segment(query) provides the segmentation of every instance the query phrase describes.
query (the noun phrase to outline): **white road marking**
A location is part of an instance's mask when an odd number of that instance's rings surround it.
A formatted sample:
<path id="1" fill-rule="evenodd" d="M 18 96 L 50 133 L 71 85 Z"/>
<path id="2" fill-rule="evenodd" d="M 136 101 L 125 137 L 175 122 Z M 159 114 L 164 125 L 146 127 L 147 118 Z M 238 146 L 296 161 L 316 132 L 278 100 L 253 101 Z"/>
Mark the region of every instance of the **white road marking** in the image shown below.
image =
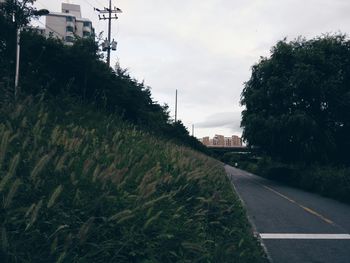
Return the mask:
<path id="1" fill-rule="evenodd" d="M 350 240 L 350 234 L 306 234 L 286 233 L 263 233 L 259 234 L 262 239 L 305 239 L 332 240 Z"/>

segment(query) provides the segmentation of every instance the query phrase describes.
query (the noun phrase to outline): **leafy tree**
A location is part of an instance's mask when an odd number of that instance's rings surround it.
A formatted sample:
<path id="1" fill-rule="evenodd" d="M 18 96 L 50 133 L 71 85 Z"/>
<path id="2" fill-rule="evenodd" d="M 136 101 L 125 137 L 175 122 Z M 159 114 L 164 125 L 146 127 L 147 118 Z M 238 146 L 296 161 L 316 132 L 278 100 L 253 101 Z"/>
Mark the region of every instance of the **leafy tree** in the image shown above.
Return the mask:
<path id="1" fill-rule="evenodd" d="M 285 39 L 272 48 L 270 58 L 262 58 L 257 64 L 252 67 L 252 74 L 250 79 L 246 84 L 241 96 L 241 102 L 246 108 L 243 112 L 241 125 L 244 129 L 243 136 L 249 145 L 259 147 L 267 153 L 284 161 L 301 161 L 305 162 L 318 161 L 350 162 L 347 153 L 350 148 L 350 41 L 343 35 L 326 35 L 310 40 L 299 38 L 294 41 L 289 42 Z"/>

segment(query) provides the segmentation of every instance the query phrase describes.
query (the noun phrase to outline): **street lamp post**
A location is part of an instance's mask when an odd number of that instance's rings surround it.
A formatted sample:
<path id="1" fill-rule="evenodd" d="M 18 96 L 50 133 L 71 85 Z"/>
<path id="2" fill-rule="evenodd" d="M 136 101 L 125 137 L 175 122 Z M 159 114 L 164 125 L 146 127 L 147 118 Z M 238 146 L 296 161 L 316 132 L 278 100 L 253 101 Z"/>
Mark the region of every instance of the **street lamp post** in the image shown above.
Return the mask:
<path id="1" fill-rule="evenodd" d="M 20 33 L 21 31 L 19 27 L 16 30 L 16 62 L 15 79 L 15 83 L 14 96 L 16 101 L 17 99 L 17 98 L 19 90 L 18 84 L 19 80 L 19 65 L 20 59 L 19 61 L 20 55 Z"/>
<path id="2" fill-rule="evenodd" d="M 20 41 L 21 27 L 20 25 L 16 25 L 16 62 L 15 77 L 15 81 L 14 94 L 15 100 L 17 100 L 19 91 L 19 76 L 20 58 Z M 38 10 L 34 10 L 32 14 L 37 17 L 42 16 L 49 14 L 49 11 L 45 9 L 42 9 Z"/>

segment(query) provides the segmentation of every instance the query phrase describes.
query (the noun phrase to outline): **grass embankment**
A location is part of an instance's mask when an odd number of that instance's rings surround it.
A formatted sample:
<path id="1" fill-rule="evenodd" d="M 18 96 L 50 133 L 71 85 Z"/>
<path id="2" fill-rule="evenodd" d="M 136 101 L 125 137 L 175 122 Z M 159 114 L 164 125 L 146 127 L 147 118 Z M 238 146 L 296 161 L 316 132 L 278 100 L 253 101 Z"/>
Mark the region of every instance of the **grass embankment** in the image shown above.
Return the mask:
<path id="1" fill-rule="evenodd" d="M 1 223 L 1 262 L 260 262 L 264 261 L 261 248 L 252 236 L 245 214 L 225 175 L 223 168 L 217 161 L 186 148 L 153 138 L 118 120 L 115 116 L 106 117 L 101 113 L 78 106 L 68 106 L 72 100 L 62 101 L 58 104 L 40 102 L 34 104 L 30 98 L 20 104 L 0 106 L 0 195 L 2 200 L 0 217 Z"/>
<path id="2" fill-rule="evenodd" d="M 275 161 L 268 157 L 258 158 L 253 158 L 248 155 L 227 154 L 224 159 L 228 163 L 233 165 L 237 162 L 240 168 L 261 176 L 274 180 L 299 188 L 341 201 L 350 204 L 350 168 L 345 166 L 326 165 L 314 164 L 310 165 L 302 164 L 287 164 Z"/>

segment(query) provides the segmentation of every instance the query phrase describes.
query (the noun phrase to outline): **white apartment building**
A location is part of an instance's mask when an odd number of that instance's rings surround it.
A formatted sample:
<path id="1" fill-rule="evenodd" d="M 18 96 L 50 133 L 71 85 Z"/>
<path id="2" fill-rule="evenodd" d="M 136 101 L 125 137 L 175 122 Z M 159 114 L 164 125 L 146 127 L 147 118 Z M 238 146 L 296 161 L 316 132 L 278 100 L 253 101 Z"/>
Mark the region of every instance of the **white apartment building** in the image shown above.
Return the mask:
<path id="1" fill-rule="evenodd" d="M 59 38 L 67 44 L 71 45 L 77 37 L 83 38 L 92 36 L 94 33 L 91 20 L 86 18 L 82 18 L 81 13 L 81 9 L 79 5 L 64 3 L 62 3 L 62 13 L 54 12 L 50 12 L 46 17 L 46 27 L 45 32 L 46 36 L 51 36 Z"/>

